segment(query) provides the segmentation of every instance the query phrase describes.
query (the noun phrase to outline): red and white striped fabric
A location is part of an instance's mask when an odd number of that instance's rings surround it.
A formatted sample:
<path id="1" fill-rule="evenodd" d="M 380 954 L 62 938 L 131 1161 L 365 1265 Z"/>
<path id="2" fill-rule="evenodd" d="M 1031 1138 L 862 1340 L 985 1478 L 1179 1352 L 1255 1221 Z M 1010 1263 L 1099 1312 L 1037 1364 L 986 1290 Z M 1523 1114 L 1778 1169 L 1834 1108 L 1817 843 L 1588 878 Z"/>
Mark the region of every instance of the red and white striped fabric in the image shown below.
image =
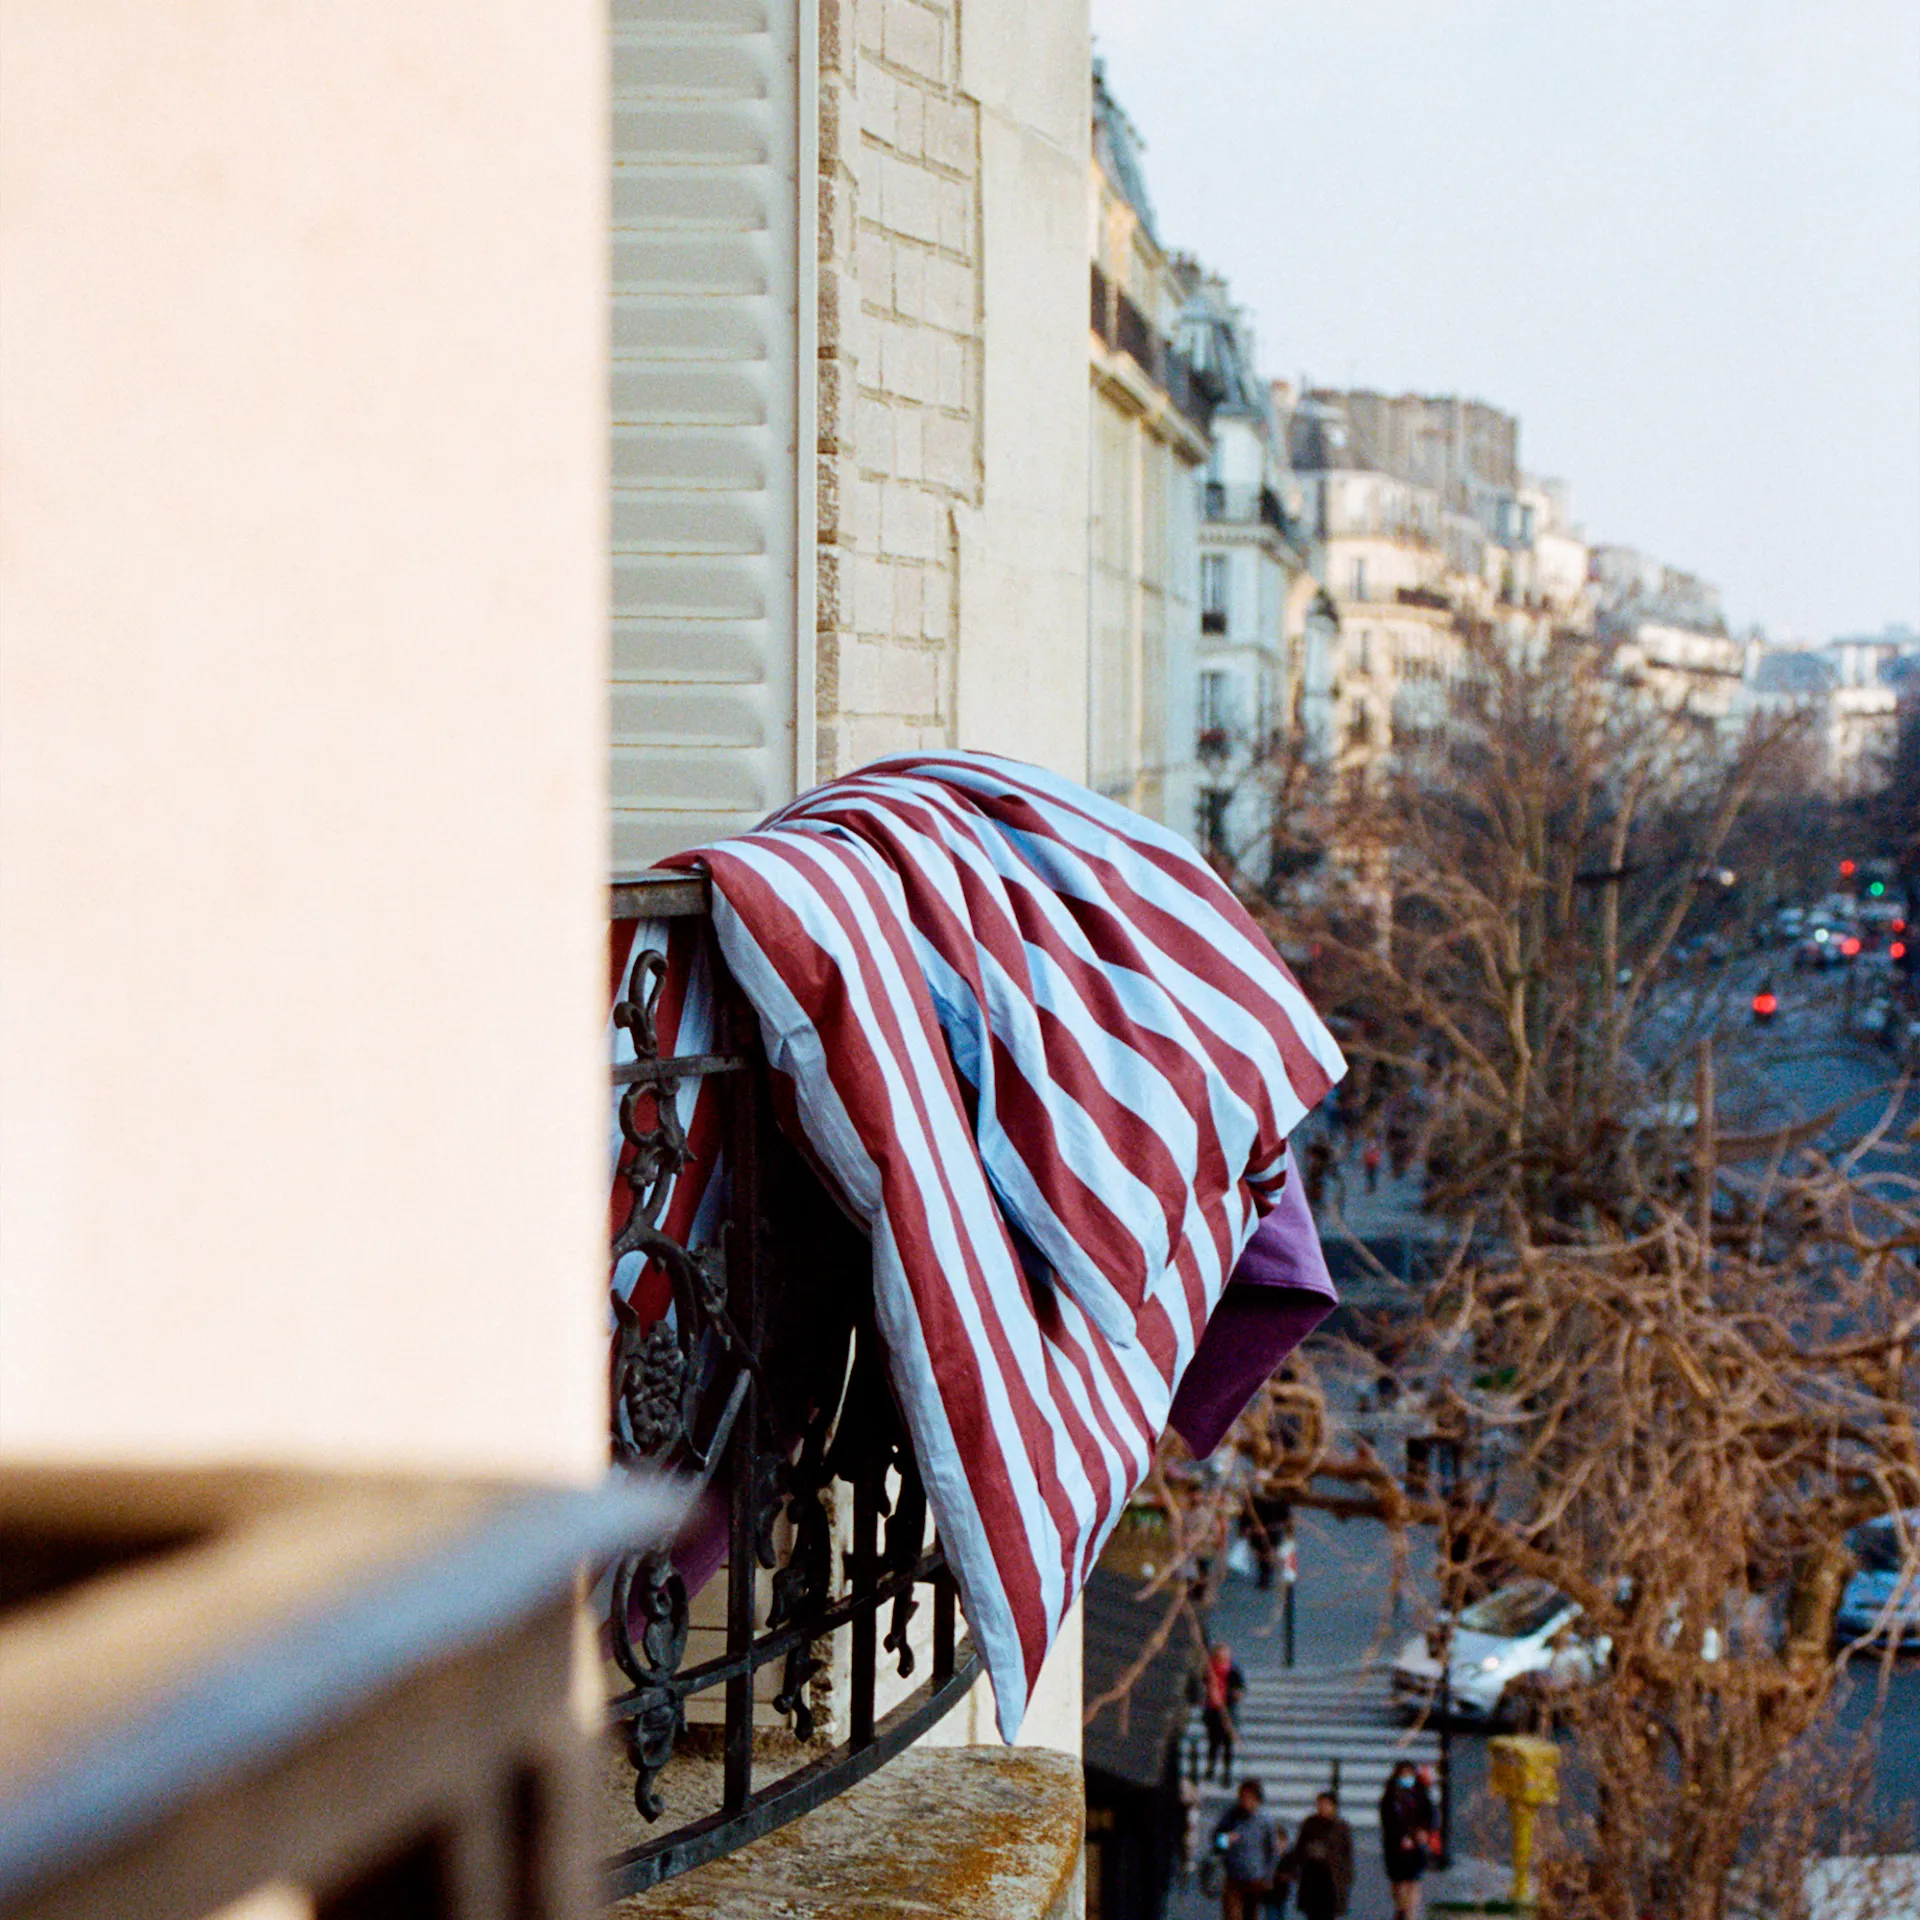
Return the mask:
<path id="1" fill-rule="evenodd" d="M 811 791 L 749 834 L 680 858 L 710 871 L 718 946 L 757 1017 L 812 1154 L 871 1233 L 878 1325 L 971 1630 L 993 1684 L 1002 1735 L 1013 1738 L 1044 1657 L 1167 1422 L 1171 1398 L 1244 1243 L 1280 1188 L 1287 1134 L 1345 1070 L 1337 1046 L 1245 910 L 1181 838 L 1043 770 L 980 754 L 954 753 L 891 759 Z M 713 986 L 686 932 L 640 925 L 615 955 L 626 962 L 636 942 L 667 946 L 670 972 L 660 1007 L 662 1051 L 706 1050 Z M 699 1237 L 714 1201 L 696 1082 L 680 1096 L 696 1159 L 668 1204 L 668 1230 Z"/>

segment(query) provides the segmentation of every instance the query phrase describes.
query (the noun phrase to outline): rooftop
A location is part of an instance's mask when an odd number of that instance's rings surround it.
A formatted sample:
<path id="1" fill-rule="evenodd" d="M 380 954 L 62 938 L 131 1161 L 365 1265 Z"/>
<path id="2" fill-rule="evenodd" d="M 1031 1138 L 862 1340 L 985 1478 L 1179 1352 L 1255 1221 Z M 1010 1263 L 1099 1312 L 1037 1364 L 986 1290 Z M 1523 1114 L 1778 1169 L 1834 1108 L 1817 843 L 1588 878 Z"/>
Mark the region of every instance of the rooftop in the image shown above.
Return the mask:
<path id="1" fill-rule="evenodd" d="M 1096 160 L 1122 198 L 1132 207 L 1150 238 L 1159 245 L 1155 216 L 1145 180 L 1143 138 L 1107 86 L 1103 61 L 1094 60 L 1092 72 L 1092 150 Z"/>

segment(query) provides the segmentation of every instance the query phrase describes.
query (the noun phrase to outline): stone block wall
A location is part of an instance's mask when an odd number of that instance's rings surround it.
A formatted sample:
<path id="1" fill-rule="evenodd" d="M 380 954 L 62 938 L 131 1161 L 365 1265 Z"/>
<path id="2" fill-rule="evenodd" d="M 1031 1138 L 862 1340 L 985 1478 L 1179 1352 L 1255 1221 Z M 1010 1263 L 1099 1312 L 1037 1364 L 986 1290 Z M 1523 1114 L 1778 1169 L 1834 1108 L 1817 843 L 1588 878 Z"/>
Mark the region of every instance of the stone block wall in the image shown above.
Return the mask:
<path id="1" fill-rule="evenodd" d="M 824 779 L 885 753 L 952 744 L 959 611 L 955 511 L 977 501 L 981 483 L 979 390 L 981 361 L 979 108 L 958 87 L 961 0 L 821 0 L 820 39 L 817 775 Z"/>

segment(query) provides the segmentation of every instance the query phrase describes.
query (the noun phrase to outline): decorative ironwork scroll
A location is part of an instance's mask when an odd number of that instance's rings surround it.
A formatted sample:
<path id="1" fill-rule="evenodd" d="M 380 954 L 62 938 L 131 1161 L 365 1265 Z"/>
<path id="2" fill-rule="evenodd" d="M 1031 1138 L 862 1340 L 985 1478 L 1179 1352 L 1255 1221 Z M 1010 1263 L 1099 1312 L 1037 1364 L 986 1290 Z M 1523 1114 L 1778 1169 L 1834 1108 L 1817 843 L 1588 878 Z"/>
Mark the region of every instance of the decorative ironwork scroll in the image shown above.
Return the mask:
<path id="1" fill-rule="evenodd" d="M 636 1058 L 613 1069 L 629 1214 L 610 1244 L 613 1272 L 634 1255 L 665 1279 L 669 1309 L 653 1319 L 614 1291 L 610 1413 L 615 1461 L 669 1468 L 702 1484 L 710 1538 L 633 1556 L 616 1566 L 609 1590 L 608 1645 L 628 1687 L 609 1704 L 635 1773 L 634 1804 L 650 1822 L 665 1811 L 658 1783 L 685 1731 L 688 1698 L 712 1690 L 724 1695 L 721 1804 L 708 1814 L 617 1856 L 609 1865 L 614 1892 L 634 1892 L 771 1830 L 855 1783 L 933 1724 L 974 1682 L 977 1661 L 958 1655 L 956 1592 L 937 1543 L 929 1544 L 926 1492 L 890 1390 L 871 1314 L 870 1249 L 772 1123 L 756 1026 L 713 951 L 720 1052 L 663 1057 L 657 1020 L 666 962 L 644 950 L 634 958 L 613 1013 Z M 689 1079 L 717 1077 L 723 1108 L 725 1223 L 710 1245 L 684 1246 L 663 1229 L 675 1181 L 690 1157 L 678 1099 Z M 834 1635 L 846 1634 L 849 1656 L 842 1742 L 756 1791 L 753 1776 L 754 1675 L 765 1666 L 779 1669 L 771 1704 L 802 1743 L 817 1739 L 817 1691 Z M 718 1558 L 719 1514 L 725 1511 L 726 1651 L 689 1668 L 690 1575 L 702 1579 Z M 704 883 L 679 874 L 615 889 L 614 918 L 705 916 Z M 883 1654 L 905 1678 L 916 1665 L 909 1633 L 923 1587 L 933 1594 L 932 1675 L 885 1718 L 876 1718 L 876 1679 Z"/>

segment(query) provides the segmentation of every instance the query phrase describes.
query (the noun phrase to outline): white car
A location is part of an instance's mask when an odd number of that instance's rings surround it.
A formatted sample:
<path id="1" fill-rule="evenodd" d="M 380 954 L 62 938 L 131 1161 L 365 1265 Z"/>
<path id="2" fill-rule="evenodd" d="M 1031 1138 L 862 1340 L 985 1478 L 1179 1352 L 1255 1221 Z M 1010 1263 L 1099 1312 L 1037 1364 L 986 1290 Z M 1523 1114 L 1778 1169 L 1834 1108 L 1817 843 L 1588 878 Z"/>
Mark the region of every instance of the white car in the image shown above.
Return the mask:
<path id="1" fill-rule="evenodd" d="M 1525 1580 L 1502 1588 L 1463 1610 L 1452 1624 L 1447 1708 L 1457 1717 L 1492 1723 L 1513 1712 L 1522 1693 L 1551 1693 L 1588 1684 L 1603 1670 L 1610 1646 L 1604 1637 L 1591 1638 L 1579 1632 L 1580 1606 L 1544 1581 Z M 1446 1636 L 1444 1624 L 1430 1634 L 1409 1636 L 1393 1663 L 1392 1682 L 1396 1702 L 1413 1711 L 1439 1710 L 1441 1685 L 1440 1649 Z"/>

